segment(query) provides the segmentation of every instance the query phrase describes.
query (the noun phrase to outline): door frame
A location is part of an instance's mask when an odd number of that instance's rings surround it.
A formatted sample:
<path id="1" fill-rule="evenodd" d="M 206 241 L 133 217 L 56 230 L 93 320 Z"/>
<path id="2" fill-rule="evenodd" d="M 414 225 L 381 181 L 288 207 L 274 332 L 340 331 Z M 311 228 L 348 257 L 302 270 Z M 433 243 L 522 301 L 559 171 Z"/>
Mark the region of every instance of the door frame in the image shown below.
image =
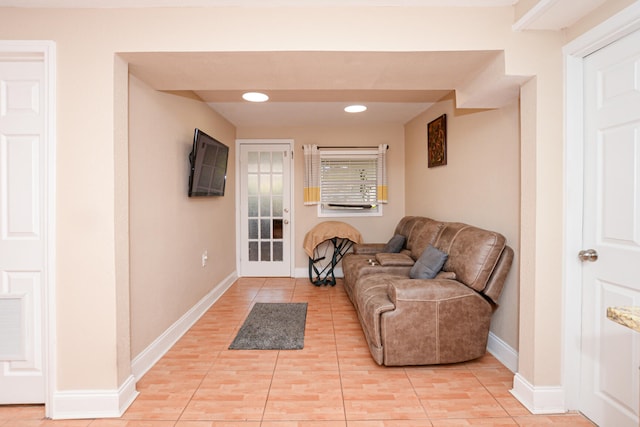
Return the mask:
<path id="1" fill-rule="evenodd" d="M 45 145 L 44 173 L 45 185 L 44 217 L 46 237 L 44 266 L 45 270 L 43 292 L 43 343 L 42 347 L 43 359 L 43 368 L 45 375 L 45 417 L 51 417 L 53 412 L 52 405 L 56 388 L 56 350 L 55 346 L 56 338 L 56 239 L 56 148 L 57 144 L 56 113 L 56 42 L 43 40 L 0 40 L 0 55 L 4 57 L 15 55 L 17 59 L 27 59 L 32 58 L 43 62 L 44 70 L 44 88 L 46 99 L 44 105 L 45 113 L 44 136 L 46 140 Z"/>
<path id="2" fill-rule="evenodd" d="M 564 208 L 563 293 L 563 356 L 562 360 L 563 384 L 565 396 L 565 408 L 569 410 L 578 410 L 581 378 L 579 365 L 574 362 L 580 358 L 581 326 L 582 276 L 582 264 L 577 257 L 577 253 L 582 249 L 583 235 L 583 225 L 582 216 L 583 210 L 584 134 L 583 83 L 584 59 L 592 53 L 640 29 L 640 4 L 636 2 L 566 45 L 563 49 L 564 67 L 564 109 L 565 125 L 563 203 Z M 579 163 L 576 159 L 583 159 Z"/>
<path id="3" fill-rule="evenodd" d="M 295 164 L 294 151 L 295 141 L 290 138 L 269 139 L 265 138 L 253 138 L 241 139 L 236 139 L 235 150 L 235 169 L 236 227 L 236 271 L 239 277 L 242 277 L 241 260 L 241 218 L 240 175 L 241 171 L 240 162 L 240 149 L 241 145 L 258 145 L 262 144 L 266 145 L 275 144 L 288 144 L 291 151 L 289 177 L 290 201 L 290 218 L 289 222 L 290 230 L 290 266 L 289 277 L 295 277 L 295 194 L 294 190 L 295 186 Z"/>

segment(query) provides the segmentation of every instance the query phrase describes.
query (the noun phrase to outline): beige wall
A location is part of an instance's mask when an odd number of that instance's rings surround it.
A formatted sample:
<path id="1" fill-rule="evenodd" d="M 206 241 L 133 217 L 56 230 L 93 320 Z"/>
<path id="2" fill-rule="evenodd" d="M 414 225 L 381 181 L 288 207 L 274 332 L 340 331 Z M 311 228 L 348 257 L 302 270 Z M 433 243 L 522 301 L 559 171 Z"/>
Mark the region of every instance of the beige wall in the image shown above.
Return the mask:
<path id="1" fill-rule="evenodd" d="M 404 213 L 404 131 L 401 125 L 377 125 L 373 126 L 338 127 L 325 126 L 278 129 L 269 128 L 257 129 L 237 129 L 238 138 L 289 138 L 295 140 L 294 157 L 294 185 L 293 204 L 295 211 L 295 239 L 293 243 L 295 250 L 295 268 L 300 269 L 308 269 L 308 258 L 302 247 L 305 234 L 317 223 L 328 220 L 342 221 L 352 225 L 361 232 L 364 242 L 386 242 L 392 235 L 395 226 Z M 388 155 L 388 165 L 389 203 L 383 206 L 383 216 L 379 217 L 351 218 L 318 218 L 317 207 L 303 205 L 303 179 L 304 163 L 302 151 L 302 144 L 316 144 L 320 146 L 377 146 L 383 143 L 389 145 Z"/>
<path id="2" fill-rule="evenodd" d="M 515 251 L 516 256 L 499 302 L 500 306 L 493 316 L 491 331 L 517 351 L 518 345 L 518 276 L 520 229 L 520 150 L 519 105 L 517 100 L 503 108 L 495 110 L 457 110 L 453 96 L 449 96 L 406 124 L 406 145 L 405 149 L 406 215 L 422 215 L 445 221 L 458 221 L 500 232 L 507 238 L 507 242 Z M 426 133 L 427 123 L 446 113 L 447 129 L 447 166 L 427 168 Z"/>
<path id="3" fill-rule="evenodd" d="M 218 284 L 235 271 L 235 127 L 199 100 L 155 91 L 133 76 L 130 80 L 129 109 L 130 260 L 131 354 L 136 356 L 164 332 Z M 230 147 L 228 175 L 225 196 L 193 198 L 187 196 L 189 168 L 188 155 L 192 147 L 193 131 L 197 127 Z M 204 250 L 208 250 L 208 264 L 202 268 L 201 257 Z"/>
<path id="4" fill-rule="evenodd" d="M 527 13 L 535 6 L 541 1 L 539 0 L 518 0 L 514 7 L 514 20 L 516 21 L 520 19 Z"/>
<path id="5" fill-rule="evenodd" d="M 535 36 L 511 33 L 512 9 L 506 8 L 463 10 L 416 8 L 373 8 L 280 9 L 278 14 L 265 14 L 263 9 L 242 8 L 127 10 L 64 10 L 4 9 L 0 15 L 0 39 L 52 39 L 58 44 L 58 200 L 57 250 L 58 308 L 58 386 L 60 390 L 116 388 L 122 377 L 114 361 L 125 328 L 116 328 L 117 313 L 122 302 L 116 300 L 115 211 L 120 210 L 116 203 L 114 149 L 123 143 L 116 137 L 126 132 L 114 127 L 115 91 L 114 55 L 118 52 L 152 51 L 279 50 L 419 50 L 498 49 L 517 50 L 520 39 L 532 39 L 527 43 L 536 46 Z M 560 117 L 549 117 L 546 124 L 556 131 L 551 142 L 561 145 Z M 549 354 L 550 364 L 559 365 L 560 354 Z M 225 37 L 212 37 L 211 24 L 215 22 L 215 34 Z M 78 180 L 76 176 L 90 176 L 94 180 Z M 561 81 L 560 74 L 548 78 Z M 392 148 L 390 157 L 399 151 Z M 392 27 L 394 31 L 378 31 Z"/>
<path id="6" fill-rule="evenodd" d="M 636 0 L 607 0 L 599 7 L 581 19 L 566 30 L 567 41 L 572 40 L 592 28 L 629 6 L 636 2 Z"/>
<path id="7" fill-rule="evenodd" d="M 57 246 L 56 250 L 57 306 L 57 386 L 58 390 L 116 389 L 128 368 L 121 347 L 127 342 L 126 245 L 122 241 L 127 208 L 123 188 L 129 178 L 124 174 L 123 147 L 127 147 L 127 129 L 122 117 L 122 78 L 114 64 L 117 52 L 172 51 L 309 50 L 398 51 L 504 49 L 507 73 L 533 77 L 522 96 L 522 131 L 522 184 L 521 255 L 529 255 L 520 267 L 520 287 L 535 299 L 521 301 L 528 307 L 520 313 L 520 341 L 520 373 L 534 385 L 561 385 L 561 329 L 562 249 L 558 243 L 562 230 L 562 46 L 565 40 L 562 32 L 512 32 L 514 12 L 512 7 L 480 9 L 377 7 L 280 8 L 276 13 L 266 13 L 264 8 L 224 8 L 61 10 L 0 8 L 0 39 L 55 40 L 57 47 Z M 297 221 L 297 240 L 309 224 L 302 220 Z M 367 239 L 382 238 L 367 230 Z M 511 331 L 505 333 L 510 341 L 516 335 Z M 390 157 L 400 151 L 392 147 Z M 445 173 L 433 170 L 430 175 Z"/>

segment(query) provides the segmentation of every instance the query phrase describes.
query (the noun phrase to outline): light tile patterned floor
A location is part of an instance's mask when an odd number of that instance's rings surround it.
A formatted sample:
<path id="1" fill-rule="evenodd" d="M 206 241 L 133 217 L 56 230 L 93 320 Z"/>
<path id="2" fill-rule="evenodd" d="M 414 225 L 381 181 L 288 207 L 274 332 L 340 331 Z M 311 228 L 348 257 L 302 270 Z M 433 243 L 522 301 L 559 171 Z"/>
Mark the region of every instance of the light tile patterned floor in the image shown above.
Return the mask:
<path id="1" fill-rule="evenodd" d="M 594 426 L 578 413 L 548 416 L 533 416 L 509 393 L 514 375 L 490 355 L 474 361 L 454 365 L 415 367 L 379 367 L 371 358 L 356 315 L 340 282 L 334 287 L 315 287 L 306 279 L 270 278 L 242 278 L 237 281 L 194 326 L 136 385 L 141 394 L 120 419 L 75 420 L 59 421 L 43 420 L 43 406 L 0 406 L 0 427 L 56 426 L 61 427 L 405 427 L 492 426 L 544 426 L 565 427 Z M 285 351 L 253 351 L 227 350 L 254 302 L 308 302 L 304 349 Z"/>

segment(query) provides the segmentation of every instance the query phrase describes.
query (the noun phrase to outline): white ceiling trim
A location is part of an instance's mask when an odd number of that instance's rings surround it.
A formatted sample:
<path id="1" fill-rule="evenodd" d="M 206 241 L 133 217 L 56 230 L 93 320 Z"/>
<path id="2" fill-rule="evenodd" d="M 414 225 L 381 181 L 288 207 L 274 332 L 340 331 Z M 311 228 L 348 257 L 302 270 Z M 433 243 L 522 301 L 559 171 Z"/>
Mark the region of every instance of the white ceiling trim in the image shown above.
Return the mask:
<path id="1" fill-rule="evenodd" d="M 531 30 L 561 30 L 570 26 L 606 2 L 606 0 L 580 0 L 579 2 L 574 0 L 537 0 L 537 2 L 521 17 L 512 25 L 512 30 L 516 31 Z"/>
<path id="2" fill-rule="evenodd" d="M 514 5 L 519 0 L 0 0 L 0 7 L 43 8 L 142 8 L 165 7 L 227 7 L 231 6 L 240 7 L 314 7 L 337 6 L 371 6 L 400 7 L 406 6 L 425 7 L 501 7 Z"/>
<path id="3" fill-rule="evenodd" d="M 520 31 L 525 30 L 548 11 L 558 0 L 539 0 L 533 7 L 512 25 L 512 30 L 516 31 Z"/>

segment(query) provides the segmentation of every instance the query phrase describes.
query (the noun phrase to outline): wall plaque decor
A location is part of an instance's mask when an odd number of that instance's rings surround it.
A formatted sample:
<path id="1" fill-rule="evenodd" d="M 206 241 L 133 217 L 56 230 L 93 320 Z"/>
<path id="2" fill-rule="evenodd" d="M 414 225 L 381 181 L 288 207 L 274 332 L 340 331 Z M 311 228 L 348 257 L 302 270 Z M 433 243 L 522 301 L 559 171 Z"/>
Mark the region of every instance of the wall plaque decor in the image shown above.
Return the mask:
<path id="1" fill-rule="evenodd" d="M 428 157 L 428 167 L 442 166 L 447 164 L 446 130 L 446 114 L 444 114 L 428 123 L 428 127 L 427 131 L 428 135 L 427 147 Z"/>

